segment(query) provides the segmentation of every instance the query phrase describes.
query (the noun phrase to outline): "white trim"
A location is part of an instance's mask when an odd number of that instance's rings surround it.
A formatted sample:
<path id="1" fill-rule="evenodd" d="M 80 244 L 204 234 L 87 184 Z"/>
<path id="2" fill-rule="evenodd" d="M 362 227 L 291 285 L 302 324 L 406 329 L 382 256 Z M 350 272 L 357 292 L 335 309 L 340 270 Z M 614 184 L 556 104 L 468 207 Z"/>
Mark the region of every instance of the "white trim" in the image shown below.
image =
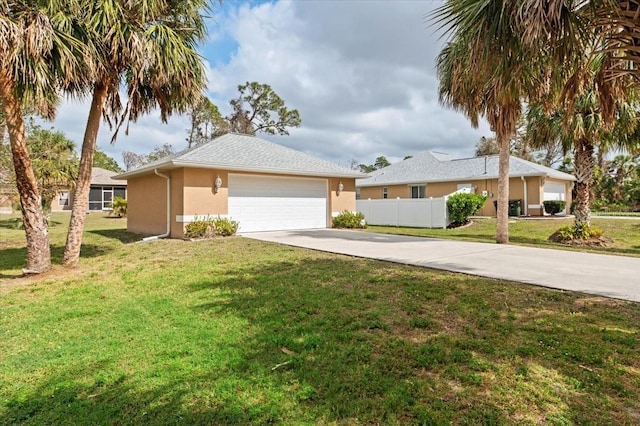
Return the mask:
<path id="1" fill-rule="evenodd" d="M 542 207 L 542 205 L 538 204 L 528 204 L 527 207 L 529 209 L 538 209 Z"/>

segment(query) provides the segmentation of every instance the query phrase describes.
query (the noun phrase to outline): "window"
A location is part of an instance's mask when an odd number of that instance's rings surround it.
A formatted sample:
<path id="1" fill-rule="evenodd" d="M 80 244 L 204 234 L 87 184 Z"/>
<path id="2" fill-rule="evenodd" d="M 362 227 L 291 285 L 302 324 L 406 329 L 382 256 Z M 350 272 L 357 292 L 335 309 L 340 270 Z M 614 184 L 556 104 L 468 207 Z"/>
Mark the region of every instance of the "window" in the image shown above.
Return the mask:
<path id="1" fill-rule="evenodd" d="M 383 187 L 382 190 L 382 195 L 383 199 L 387 199 L 388 197 L 388 189 L 387 187 Z"/>
<path id="2" fill-rule="evenodd" d="M 356 188 L 356 200 L 362 199 L 361 198 L 361 192 L 360 188 Z"/>
<path id="3" fill-rule="evenodd" d="M 69 192 L 67 191 L 63 191 L 59 193 L 58 204 L 60 206 L 68 206 L 69 204 Z"/>
<path id="4" fill-rule="evenodd" d="M 423 186 L 411 186 L 411 198 L 415 199 L 420 198 L 426 198 L 426 186 L 422 185 Z"/>
<path id="5" fill-rule="evenodd" d="M 126 187 L 91 187 L 89 195 L 89 210 L 111 210 L 113 198 L 116 197 L 126 198 Z"/>

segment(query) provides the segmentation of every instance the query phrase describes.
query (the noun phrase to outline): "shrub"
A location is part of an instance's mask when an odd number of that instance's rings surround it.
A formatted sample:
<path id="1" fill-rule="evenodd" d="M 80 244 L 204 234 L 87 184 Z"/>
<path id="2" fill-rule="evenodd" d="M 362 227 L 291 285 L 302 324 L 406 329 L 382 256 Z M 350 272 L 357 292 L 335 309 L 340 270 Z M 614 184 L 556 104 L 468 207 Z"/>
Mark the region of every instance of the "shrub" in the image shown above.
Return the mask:
<path id="1" fill-rule="evenodd" d="M 548 201 L 543 201 L 544 208 L 546 212 L 552 215 L 554 215 L 561 212 L 565 209 L 566 203 L 565 201 L 559 200 L 546 200 Z"/>
<path id="2" fill-rule="evenodd" d="M 211 237 L 215 235 L 215 228 L 213 220 L 207 216 L 202 218 L 196 216 L 192 222 L 188 223 L 185 227 L 185 236 L 189 238 L 202 238 Z"/>
<path id="3" fill-rule="evenodd" d="M 119 197 L 114 197 L 112 203 L 112 212 L 115 216 L 119 217 L 123 217 L 127 215 L 127 206 L 128 204 L 126 199 Z"/>
<path id="4" fill-rule="evenodd" d="M 603 231 L 598 228 L 589 226 L 585 223 L 579 223 L 572 226 L 561 227 L 549 238 L 554 241 L 557 240 L 561 241 L 580 240 L 586 240 L 592 238 L 597 238 L 603 236 Z"/>
<path id="5" fill-rule="evenodd" d="M 215 234 L 222 236 L 230 236 L 235 235 L 239 226 L 239 222 L 231 220 L 227 218 L 222 218 L 219 216 L 213 220 L 213 225 L 215 229 Z"/>
<path id="6" fill-rule="evenodd" d="M 337 216 L 333 218 L 332 223 L 334 228 L 346 228 L 350 229 L 359 228 L 366 228 L 366 222 L 363 214 L 359 212 L 352 212 L 345 210 Z"/>
<path id="7" fill-rule="evenodd" d="M 470 193 L 457 193 L 447 198 L 447 208 L 450 220 L 455 224 L 464 224 L 469 221 L 469 217 L 475 214 L 484 204 L 486 200 L 486 197 L 481 195 Z"/>

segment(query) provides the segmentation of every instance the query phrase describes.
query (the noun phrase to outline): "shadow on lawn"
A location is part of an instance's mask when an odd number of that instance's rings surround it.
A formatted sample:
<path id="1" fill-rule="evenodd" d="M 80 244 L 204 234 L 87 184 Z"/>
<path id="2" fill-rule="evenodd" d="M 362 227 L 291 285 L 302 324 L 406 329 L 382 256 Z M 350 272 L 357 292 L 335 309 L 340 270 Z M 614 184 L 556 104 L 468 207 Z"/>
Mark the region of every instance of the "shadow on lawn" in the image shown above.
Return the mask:
<path id="1" fill-rule="evenodd" d="M 247 370 L 258 362 L 266 367 L 283 365 L 270 378 L 276 386 L 286 388 L 291 381 L 308 390 L 302 395 L 292 393 L 314 417 L 338 422 L 355 418 L 364 423 L 446 424 L 504 424 L 514 420 L 508 417 L 509 408 L 498 392 L 491 394 L 480 371 L 491 371 L 493 367 L 479 367 L 480 360 L 491 359 L 490 363 L 519 364 L 525 381 L 528 365 L 542 365 L 559 375 L 558 384 L 574 382 L 614 399 L 628 391 L 619 382 L 591 375 L 589 365 L 599 369 L 610 355 L 623 353 L 632 357 L 638 341 L 634 338 L 617 345 L 608 343 L 598 348 L 588 347 L 572 327 L 537 327 L 530 323 L 522 329 L 509 317 L 510 307 L 492 294 L 484 279 L 463 277 L 464 290 L 453 283 L 447 288 L 429 291 L 430 283 L 409 277 L 406 282 L 397 276 L 386 276 L 380 265 L 330 259 L 296 263 L 285 262 L 232 271 L 235 277 L 219 282 L 204 281 L 190 285 L 193 291 L 226 295 L 194 307 L 198 311 L 243 317 L 261 330 L 252 341 L 245 342 Z M 540 297 L 547 312 L 536 317 L 535 322 L 544 317 L 551 325 L 571 319 L 573 312 L 562 311 L 570 301 L 581 296 L 529 287 L 531 296 L 524 296 L 524 305 Z M 562 395 L 569 408 L 553 415 L 556 421 L 578 422 L 607 419 L 609 414 L 599 412 L 601 405 L 586 403 L 583 393 Z M 459 296 L 445 326 L 430 322 L 428 312 Z M 518 293 L 518 284 L 503 283 L 511 292 Z M 518 398 L 527 399 L 519 385 L 514 385 Z M 427 300 L 422 307 L 413 312 L 417 300 Z M 390 286 L 376 285 L 390 280 L 395 282 Z M 449 387 L 451 382 L 461 387 L 456 391 Z M 243 366 L 232 374 L 242 374 Z M 539 401 L 542 412 L 546 402 Z M 592 326 L 585 320 L 585 330 Z M 512 340 L 506 336 L 520 335 Z M 555 357 L 564 358 L 559 364 Z"/>
<path id="2" fill-rule="evenodd" d="M 103 229 L 99 230 L 91 230 L 87 232 L 108 238 L 117 240 L 125 244 L 139 241 L 143 238 L 138 234 L 129 232 L 125 229 Z"/>
<path id="3" fill-rule="evenodd" d="M 26 247 L 14 248 L 0 249 L 0 270 L 21 270 L 26 264 Z M 92 258 L 105 255 L 115 249 L 105 245 L 87 244 L 83 243 L 81 247 L 81 258 Z M 65 246 L 55 245 L 50 246 L 52 264 L 60 264 L 62 260 Z M 22 277 L 19 275 L 8 275 L 0 274 L 0 278 L 17 278 Z"/>
<path id="4" fill-rule="evenodd" d="M 187 377 L 159 386 L 141 388 L 129 378 L 125 372 L 119 371 L 105 362 L 95 363 L 90 367 L 86 365 L 78 365 L 73 369 L 58 372 L 39 384 L 32 393 L 14 396 L 6 401 L 5 409 L 0 416 L 0 424 L 58 424 L 81 425 L 116 424 L 152 424 L 157 425 L 172 424 L 201 425 L 210 424 L 212 417 L 210 412 L 191 405 L 188 397 L 191 390 L 185 383 L 206 381 L 206 377 Z M 245 411 L 250 407 L 220 407 L 216 411 L 216 418 L 223 422 L 217 424 L 238 424 L 239 419 L 246 417 Z"/>
<path id="5" fill-rule="evenodd" d="M 620 418 L 607 418 L 636 400 L 638 392 L 593 371 L 608 368 L 604 360 L 636 359 L 637 334 L 598 331 L 607 343 L 593 344 L 593 335 L 584 340 L 583 331 L 600 330 L 602 317 L 593 315 L 593 307 L 579 315 L 566 309 L 580 296 L 506 283 L 447 273 L 424 273 L 421 268 L 391 266 L 375 261 L 310 254 L 291 257 L 302 252 L 284 247 L 281 261 L 266 260 L 248 267 L 235 267 L 189 282 L 189 265 L 170 271 L 184 283 L 181 288 L 195 316 L 189 326 L 175 332 L 190 333 L 203 348 L 170 347 L 161 358 L 150 356 L 146 365 L 130 364 L 125 372 L 107 362 L 58 371 L 28 393 L 22 393 L 0 403 L 0 423 L 67 424 L 259 424 L 275 423 L 414 424 L 506 424 L 514 422 L 510 392 L 549 416 L 545 421 L 567 424 L 571 423 L 620 424 Z M 208 338 L 201 326 L 214 324 L 216 318 L 238 318 L 246 332 L 229 344 Z M 531 394 L 526 385 L 536 377 L 530 366 L 543 366 L 548 372 Z M 519 373 L 493 389 L 503 366 Z M 213 369 L 209 360 L 223 353 L 237 353 Z M 221 266 L 236 254 L 222 252 L 211 254 Z M 519 319 L 511 314 L 527 309 L 535 310 L 536 315 Z M 627 305 L 617 301 L 616 315 L 628 314 Z M 177 362 L 197 366 L 192 370 L 180 371 Z M 165 305 L 162 318 L 170 318 L 171 305 Z M 578 390 L 563 393 L 568 384 Z M 545 392 L 560 392 L 545 400 Z M 621 379 L 631 374 L 620 370 Z M 555 407 L 554 398 L 559 397 L 561 404 Z"/>

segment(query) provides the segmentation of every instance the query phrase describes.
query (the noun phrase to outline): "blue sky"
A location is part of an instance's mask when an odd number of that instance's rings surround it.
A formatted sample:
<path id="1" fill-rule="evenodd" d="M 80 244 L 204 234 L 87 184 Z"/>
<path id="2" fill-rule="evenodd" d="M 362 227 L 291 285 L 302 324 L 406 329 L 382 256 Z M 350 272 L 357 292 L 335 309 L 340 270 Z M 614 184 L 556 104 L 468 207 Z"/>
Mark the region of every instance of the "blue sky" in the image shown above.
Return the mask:
<path id="1" fill-rule="evenodd" d="M 215 6 L 209 24 L 209 39 L 202 47 L 208 78 L 208 95 L 224 113 L 228 112 L 228 100 L 237 95 L 237 85 L 250 81 L 269 84 L 285 101 L 289 107 L 299 109 L 302 119 L 302 127 L 290 130 L 290 136 L 262 136 L 266 139 L 345 165 L 354 160 L 360 163 L 372 163 L 377 156 L 386 155 L 392 162 L 425 150 L 439 150 L 461 157 L 471 156 L 478 138 L 492 134 L 485 122 L 477 129 L 472 129 L 467 119 L 459 113 L 441 107 L 438 102 L 435 60 L 443 42 L 424 19 L 440 2 L 429 0 L 345 0 L 341 1 L 307 0 L 302 1 L 227 1 Z M 185 116 L 173 116 L 167 125 L 161 123 L 158 114 L 151 114 L 131 124 L 129 136 L 121 134 L 115 144 L 111 145 L 109 128 L 103 123 L 98 142 L 99 147 L 121 163 L 121 151 L 148 152 L 155 146 L 169 142 L 178 149 L 184 148 L 188 122 Z M 68 101 L 60 109 L 57 120 L 52 124 L 80 145 L 89 103 Z"/>

